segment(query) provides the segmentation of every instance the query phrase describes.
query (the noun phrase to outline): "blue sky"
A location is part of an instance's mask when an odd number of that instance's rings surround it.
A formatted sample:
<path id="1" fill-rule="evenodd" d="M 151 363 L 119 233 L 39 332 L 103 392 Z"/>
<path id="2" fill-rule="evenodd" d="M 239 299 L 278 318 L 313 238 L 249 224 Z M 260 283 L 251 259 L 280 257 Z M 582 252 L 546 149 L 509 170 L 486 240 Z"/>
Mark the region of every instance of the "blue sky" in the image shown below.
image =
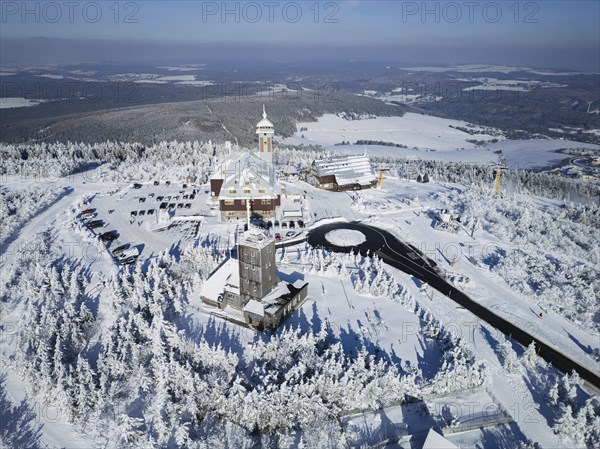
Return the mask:
<path id="1" fill-rule="evenodd" d="M 422 2 L 362 0 L 317 3 L 313 0 L 296 2 L 278 1 L 260 1 L 252 2 L 144 1 L 120 2 L 117 16 L 113 1 L 97 2 L 99 10 L 88 2 L 79 2 L 69 10 L 62 1 L 50 2 L 2 2 L 0 36 L 5 43 L 2 48 L 10 53 L 12 43 L 17 48 L 31 38 L 58 38 L 68 54 L 69 45 L 80 46 L 85 41 L 117 40 L 121 46 L 161 43 L 162 48 L 222 45 L 262 48 L 277 47 L 282 55 L 287 46 L 291 59 L 297 49 L 310 49 L 302 55 L 313 53 L 324 58 L 328 51 L 342 49 L 338 54 L 344 58 L 348 56 L 385 59 L 391 55 L 394 59 L 421 60 L 434 62 L 444 55 L 457 60 L 497 56 L 502 59 L 499 63 L 522 64 L 529 56 L 540 65 L 568 68 L 577 64 L 597 67 L 600 50 L 600 1 L 555 1 L 521 2 L 509 1 L 491 2 L 481 1 L 470 8 L 466 2 Z M 222 17 L 224 8 L 237 12 Z M 297 11 L 302 13 L 301 19 L 292 23 Z M 424 8 L 437 12 L 422 16 Z M 94 23 L 98 10 L 103 15 Z M 269 20 L 269 12 L 273 12 L 273 22 Z M 24 8 L 34 12 L 24 15 Z M 326 21 L 327 15 L 336 22 Z M 258 12 L 261 16 L 254 24 Z"/>

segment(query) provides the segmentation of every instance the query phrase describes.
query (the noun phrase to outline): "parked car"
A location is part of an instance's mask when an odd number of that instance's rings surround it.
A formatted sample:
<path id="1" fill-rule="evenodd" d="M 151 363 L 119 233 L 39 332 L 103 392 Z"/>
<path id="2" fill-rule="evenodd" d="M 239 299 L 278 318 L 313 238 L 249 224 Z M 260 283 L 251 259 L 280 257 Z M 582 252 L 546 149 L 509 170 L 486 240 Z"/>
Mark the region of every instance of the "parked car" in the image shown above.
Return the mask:
<path id="1" fill-rule="evenodd" d="M 167 209 L 168 205 L 168 203 L 166 202 L 164 202 L 160 204 L 159 208 L 162 209 Z"/>
<path id="2" fill-rule="evenodd" d="M 154 197 L 156 195 L 153 193 L 149 193 L 148 196 L 150 198 Z"/>
<path id="3" fill-rule="evenodd" d="M 162 202 L 164 200 L 164 196 L 157 196 L 156 199 L 157 202 Z"/>
<path id="4" fill-rule="evenodd" d="M 104 222 L 101 220 L 93 220 L 87 224 L 87 227 L 90 229 L 96 229 L 104 226 Z"/>
<path id="5" fill-rule="evenodd" d="M 83 213 L 82 211 L 81 218 L 85 220 L 90 219 L 96 216 L 97 215 L 93 212 L 87 212 Z"/>
<path id="6" fill-rule="evenodd" d="M 178 205 L 177 203 L 177 208 L 180 209 L 184 207 L 183 203 L 179 203 Z"/>
<path id="7" fill-rule="evenodd" d="M 282 220 L 281 224 L 281 228 L 283 229 L 287 229 L 288 225 L 287 222 L 283 222 Z"/>
<path id="8" fill-rule="evenodd" d="M 118 247 L 113 250 L 112 251 L 113 256 L 117 257 L 130 247 L 130 245 L 129 244 L 125 244 Z"/>
<path id="9" fill-rule="evenodd" d="M 140 199 L 139 197 L 139 203 L 143 203 L 147 200 L 146 199 L 145 197 L 141 197 Z"/>
<path id="10" fill-rule="evenodd" d="M 171 200 L 172 198 L 172 196 L 168 195 L 170 196 L 166 196 L 165 199 L 167 201 Z"/>
<path id="11" fill-rule="evenodd" d="M 184 194 L 182 198 L 182 199 L 186 200 L 189 199 L 189 195 L 185 194 Z"/>
<path id="12" fill-rule="evenodd" d="M 295 223 L 292 219 L 289 223 L 289 227 L 292 229 L 293 229 L 297 226 L 295 226 Z"/>
<path id="13" fill-rule="evenodd" d="M 267 220 L 266 227 L 267 229 L 271 229 L 273 226 L 273 222 L 269 220 L 268 222 Z"/>
<path id="14" fill-rule="evenodd" d="M 111 231 L 103 233 L 99 237 L 100 239 L 105 242 L 113 241 L 117 239 L 117 235 L 116 231 Z"/>
<path id="15" fill-rule="evenodd" d="M 274 237 L 276 241 L 280 241 L 281 239 L 281 235 L 280 233 L 276 233 Z"/>
<path id="16" fill-rule="evenodd" d="M 145 210 L 141 210 L 140 212 L 139 210 L 138 216 L 145 216 Z"/>
<path id="17" fill-rule="evenodd" d="M 144 186 L 142 184 L 138 183 L 134 183 L 133 186 L 134 189 L 140 189 Z"/>
<path id="18" fill-rule="evenodd" d="M 196 196 L 197 195 L 193 194 L 189 196 L 189 198 L 190 200 L 194 200 Z"/>
<path id="19" fill-rule="evenodd" d="M 154 181 L 154 186 L 157 186 L 161 183 L 157 180 Z"/>
<path id="20" fill-rule="evenodd" d="M 183 187 L 184 189 L 188 187 L 189 186 L 185 183 L 184 182 Z"/>
<path id="21" fill-rule="evenodd" d="M 95 212 L 95 209 L 91 208 L 90 209 L 86 209 L 82 211 L 81 210 L 81 215 L 93 213 Z"/>
<path id="22" fill-rule="evenodd" d="M 123 259 L 119 259 L 119 263 L 122 265 L 128 265 L 137 262 L 138 256 L 133 256 Z"/>
<path id="23" fill-rule="evenodd" d="M 140 253 L 138 248 L 136 247 L 131 247 L 120 253 L 118 257 L 119 261 L 122 261 L 127 259 L 133 257 L 137 258 L 138 257 Z"/>
<path id="24" fill-rule="evenodd" d="M 155 209 L 151 209 L 147 211 L 148 216 L 149 215 L 153 215 L 155 211 Z"/>
<path id="25" fill-rule="evenodd" d="M 176 205 L 175 203 L 170 203 L 168 206 L 169 209 L 175 209 Z"/>
<path id="26" fill-rule="evenodd" d="M 184 207 L 187 209 L 190 209 L 191 207 L 191 203 L 186 203 Z"/>
<path id="27" fill-rule="evenodd" d="M 167 181 L 165 182 L 166 186 L 170 186 L 171 182 L 169 181 Z"/>
<path id="28" fill-rule="evenodd" d="M 298 220 L 298 224 L 299 228 L 305 228 L 305 224 L 304 224 L 303 220 Z"/>
<path id="29" fill-rule="evenodd" d="M 280 222 L 277 220 L 274 221 L 274 226 L 278 227 L 280 226 Z"/>
<path id="30" fill-rule="evenodd" d="M 138 214 L 138 212 L 136 211 L 131 211 L 131 215 L 132 217 L 136 217 Z"/>

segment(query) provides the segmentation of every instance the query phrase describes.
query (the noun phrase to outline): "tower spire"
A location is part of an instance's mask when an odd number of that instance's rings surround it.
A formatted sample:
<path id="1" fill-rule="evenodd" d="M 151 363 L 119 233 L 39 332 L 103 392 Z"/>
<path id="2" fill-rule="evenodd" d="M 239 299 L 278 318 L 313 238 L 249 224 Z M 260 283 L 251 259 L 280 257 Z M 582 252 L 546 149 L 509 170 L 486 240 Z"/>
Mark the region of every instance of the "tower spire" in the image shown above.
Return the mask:
<path id="1" fill-rule="evenodd" d="M 263 103 L 263 119 L 266 119 L 267 117 L 265 106 Z"/>

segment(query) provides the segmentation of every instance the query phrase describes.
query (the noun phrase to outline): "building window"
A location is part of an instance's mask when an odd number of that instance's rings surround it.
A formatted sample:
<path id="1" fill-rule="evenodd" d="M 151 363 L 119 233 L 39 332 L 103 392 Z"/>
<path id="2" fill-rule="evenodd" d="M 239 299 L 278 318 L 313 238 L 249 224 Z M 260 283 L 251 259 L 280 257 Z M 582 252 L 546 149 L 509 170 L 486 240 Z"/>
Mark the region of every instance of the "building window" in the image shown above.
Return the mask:
<path id="1" fill-rule="evenodd" d="M 261 204 L 264 205 L 269 205 L 271 204 L 271 200 L 267 199 L 263 199 L 262 201 L 261 199 Z"/>
<path id="2" fill-rule="evenodd" d="M 232 206 L 230 205 L 234 205 L 234 200 L 224 200 L 225 205 Z"/>
<path id="3" fill-rule="evenodd" d="M 244 192 L 246 194 L 250 194 L 251 192 L 251 190 L 249 189 L 245 189 Z"/>
<path id="4" fill-rule="evenodd" d="M 262 194 L 266 193 L 266 190 L 265 189 L 259 189 L 259 193 L 264 193 Z"/>
<path id="5" fill-rule="evenodd" d="M 229 192 L 231 194 L 236 194 L 237 192 L 238 191 L 234 189 L 230 189 Z"/>

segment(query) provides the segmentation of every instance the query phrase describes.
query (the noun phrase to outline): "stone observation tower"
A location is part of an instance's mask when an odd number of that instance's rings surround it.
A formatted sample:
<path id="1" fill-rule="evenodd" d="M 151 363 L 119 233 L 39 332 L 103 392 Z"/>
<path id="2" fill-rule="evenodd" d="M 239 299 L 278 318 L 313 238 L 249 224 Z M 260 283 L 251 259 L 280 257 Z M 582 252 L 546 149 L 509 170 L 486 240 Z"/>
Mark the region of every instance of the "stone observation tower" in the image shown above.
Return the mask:
<path id="1" fill-rule="evenodd" d="M 273 238 L 269 237 L 259 230 L 251 229 L 241 235 L 238 244 L 238 250 L 240 289 L 241 302 L 242 306 L 252 299 L 260 301 L 269 293 L 273 290 L 280 281 L 276 273 L 275 258 L 275 242 Z"/>

